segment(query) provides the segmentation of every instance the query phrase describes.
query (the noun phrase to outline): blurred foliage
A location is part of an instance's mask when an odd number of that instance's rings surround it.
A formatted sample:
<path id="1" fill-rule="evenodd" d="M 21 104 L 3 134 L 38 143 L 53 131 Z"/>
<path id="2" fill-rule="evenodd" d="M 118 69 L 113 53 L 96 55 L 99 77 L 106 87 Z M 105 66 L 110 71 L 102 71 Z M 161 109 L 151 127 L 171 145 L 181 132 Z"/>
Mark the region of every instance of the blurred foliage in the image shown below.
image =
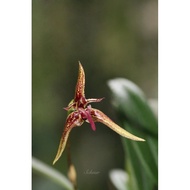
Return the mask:
<path id="1" fill-rule="evenodd" d="M 34 173 L 38 173 L 38 174 L 47 178 L 48 178 L 61 186 L 62 186 L 63 189 L 72 190 L 73 188 L 72 184 L 71 183 L 67 177 L 66 177 L 58 171 L 56 171 L 53 167 L 49 166 L 46 164 L 42 162 L 34 157 L 32 157 L 32 169 Z"/>
<path id="2" fill-rule="evenodd" d="M 121 122 L 121 125 L 125 127 L 125 129 L 140 137 L 144 138 L 147 142 L 137 142 L 122 138 L 125 152 L 126 154 L 126 168 L 129 178 L 126 190 L 141 190 L 145 189 L 147 190 L 158 189 L 158 123 L 157 119 L 144 94 L 135 84 L 128 80 L 119 78 L 117 79 L 113 79 L 108 82 L 110 88 L 113 95 L 113 103 L 118 115 Z"/>
<path id="3" fill-rule="evenodd" d="M 80 60 L 85 70 L 86 76 L 86 97 L 105 97 L 106 99 L 99 104 L 94 105 L 96 108 L 100 109 L 117 123 L 119 123 L 110 104 L 110 92 L 105 82 L 111 78 L 120 77 L 128 78 L 142 88 L 146 95 L 150 98 L 157 98 L 157 81 L 158 77 L 157 70 L 158 55 L 157 50 L 157 0 L 135 0 L 108 1 L 62 0 L 33 0 L 32 3 L 32 154 L 49 165 L 51 164 L 56 153 L 60 138 L 63 128 L 67 112 L 61 109 L 66 106 L 73 97 L 77 78 L 78 66 L 78 61 Z M 108 186 L 108 174 L 111 169 L 116 168 L 124 168 L 124 151 L 120 137 L 111 130 L 101 124 L 96 123 L 97 128 L 96 132 L 91 131 L 90 127 L 87 123 L 80 128 L 74 129 L 70 135 L 72 159 L 77 171 L 78 177 L 78 181 L 80 189 L 106 189 Z M 37 175 L 33 174 L 33 190 L 60 189 L 49 181 L 46 186 L 44 180 Z M 67 172 L 67 166 L 65 154 L 54 167 L 64 174 Z M 99 175 L 85 175 L 85 171 L 93 169 L 100 172 Z"/>

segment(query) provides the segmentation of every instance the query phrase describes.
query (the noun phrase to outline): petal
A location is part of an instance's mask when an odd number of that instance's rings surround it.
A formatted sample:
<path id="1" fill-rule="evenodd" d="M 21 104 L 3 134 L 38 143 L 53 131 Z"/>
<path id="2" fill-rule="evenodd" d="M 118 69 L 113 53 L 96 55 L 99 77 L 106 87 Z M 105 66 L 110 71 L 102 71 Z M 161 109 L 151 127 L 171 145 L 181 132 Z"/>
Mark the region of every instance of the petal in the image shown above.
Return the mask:
<path id="1" fill-rule="evenodd" d="M 98 99 L 94 98 L 87 99 L 87 104 L 90 103 L 95 102 L 99 102 L 103 100 L 104 98 L 105 97 L 101 98 Z"/>
<path id="2" fill-rule="evenodd" d="M 74 99 L 72 99 L 68 105 L 67 107 L 63 108 L 64 109 L 67 111 L 71 110 L 72 108 L 76 103 L 75 104 Z M 73 109 L 72 111 L 74 111 Z"/>
<path id="3" fill-rule="evenodd" d="M 113 130 L 117 133 L 124 137 L 128 138 L 132 140 L 139 141 L 145 141 L 145 140 L 134 135 L 125 130 L 115 123 L 107 116 L 102 112 L 99 110 L 91 108 L 91 115 L 95 122 L 100 122 L 104 124 Z"/>
<path id="4" fill-rule="evenodd" d="M 79 100 L 80 100 L 80 98 L 85 96 L 84 92 L 85 86 L 85 75 L 84 70 L 81 63 L 79 61 L 79 67 L 78 78 L 75 90 L 75 99 L 74 97 L 75 102 Z"/>
<path id="5" fill-rule="evenodd" d="M 72 112 L 72 113 L 68 115 L 65 126 L 64 130 L 62 134 L 61 140 L 60 141 L 58 150 L 55 158 L 53 162 L 54 165 L 61 156 L 65 148 L 69 134 L 72 128 L 76 126 L 81 126 L 83 122 L 84 121 L 80 118 L 78 113 L 76 112 Z"/>

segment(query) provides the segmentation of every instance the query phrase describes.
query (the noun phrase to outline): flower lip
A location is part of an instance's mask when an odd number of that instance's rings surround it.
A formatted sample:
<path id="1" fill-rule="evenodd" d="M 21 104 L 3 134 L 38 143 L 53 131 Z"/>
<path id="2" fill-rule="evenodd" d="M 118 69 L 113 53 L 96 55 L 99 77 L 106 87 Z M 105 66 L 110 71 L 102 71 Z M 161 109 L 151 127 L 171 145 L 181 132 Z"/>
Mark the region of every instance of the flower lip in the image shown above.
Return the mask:
<path id="1" fill-rule="evenodd" d="M 95 131 L 96 129 L 95 124 L 92 118 L 90 110 L 91 106 L 90 105 L 85 109 L 79 108 L 78 111 L 79 109 L 79 113 L 80 113 L 83 120 L 90 123 L 92 130 Z"/>

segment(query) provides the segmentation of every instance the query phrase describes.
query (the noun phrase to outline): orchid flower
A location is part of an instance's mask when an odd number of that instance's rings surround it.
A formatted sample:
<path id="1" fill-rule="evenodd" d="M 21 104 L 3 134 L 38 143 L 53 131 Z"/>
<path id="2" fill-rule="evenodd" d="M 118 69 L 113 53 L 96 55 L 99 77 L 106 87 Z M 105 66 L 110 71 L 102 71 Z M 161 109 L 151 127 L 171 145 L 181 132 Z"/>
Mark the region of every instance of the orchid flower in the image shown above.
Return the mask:
<path id="1" fill-rule="evenodd" d="M 65 148 L 69 134 L 74 127 L 81 126 L 85 121 L 89 123 L 90 123 L 92 130 L 95 131 L 96 129 L 95 122 L 100 122 L 104 124 L 120 135 L 129 139 L 137 141 L 145 141 L 145 140 L 134 135 L 125 130 L 115 123 L 107 116 L 104 113 L 97 109 L 92 108 L 90 104 L 91 103 L 95 102 L 99 102 L 104 98 L 100 98 L 98 99 L 94 98 L 86 99 L 84 89 L 85 91 L 85 75 L 84 70 L 80 62 L 79 63 L 79 69 L 78 78 L 76 86 L 74 99 L 70 102 L 66 108 L 63 108 L 69 112 L 62 135 L 57 153 L 55 158 L 53 162 L 53 164 L 55 164 L 61 156 Z"/>

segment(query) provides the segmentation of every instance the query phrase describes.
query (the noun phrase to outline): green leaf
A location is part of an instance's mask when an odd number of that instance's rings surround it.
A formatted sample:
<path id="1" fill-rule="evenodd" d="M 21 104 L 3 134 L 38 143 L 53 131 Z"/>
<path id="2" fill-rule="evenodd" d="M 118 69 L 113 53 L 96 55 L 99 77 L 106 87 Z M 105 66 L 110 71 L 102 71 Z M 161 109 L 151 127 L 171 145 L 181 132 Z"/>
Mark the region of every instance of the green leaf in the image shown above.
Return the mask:
<path id="1" fill-rule="evenodd" d="M 50 179 L 63 187 L 68 190 L 73 190 L 73 188 L 71 182 L 62 174 L 58 171 L 51 167 L 39 160 L 33 157 L 32 160 L 32 167 L 33 171 L 34 171 L 40 174 L 49 178 Z"/>
<path id="2" fill-rule="evenodd" d="M 145 139 L 145 142 L 137 142 L 122 138 L 123 143 L 126 154 L 126 163 L 127 171 L 129 175 L 129 181 L 128 186 L 130 190 L 151 190 L 155 187 L 157 187 L 158 181 L 158 122 L 154 112 L 144 94 L 140 88 L 132 82 L 126 79 L 119 78 L 108 81 L 108 85 L 111 90 L 112 94 L 112 98 L 113 104 L 117 113 L 122 126 L 128 131 L 136 135 Z"/>
<path id="3" fill-rule="evenodd" d="M 145 131 L 143 132 L 149 133 L 153 136 L 157 137 L 158 133 L 157 119 L 151 108 L 148 103 L 143 92 L 142 91 L 139 87 L 130 81 L 126 79 L 119 78 L 117 79 L 109 80 L 108 83 L 109 88 L 110 88 L 113 95 L 113 103 L 118 112 L 119 111 L 123 118 L 127 119 L 132 125 L 140 130 Z"/>
<path id="4" fill-rule="evenodd" d="M 138 156 L 137 151 L 134 151 L 133 142 L 134 141 L 129 141 L 123 140 L 125 144 L 125 146 L 127 150 L 127 154 L 126 163 L 127 171 L 129 175 L 129 180 L 127 184 L 128 189 L 131 190 L 144 190 L 144 189 L 148 190 L 152 190 L 154 186 L 156 183 L 150 177 L 147 172 L 146 172 L 142 163 Z"/>

